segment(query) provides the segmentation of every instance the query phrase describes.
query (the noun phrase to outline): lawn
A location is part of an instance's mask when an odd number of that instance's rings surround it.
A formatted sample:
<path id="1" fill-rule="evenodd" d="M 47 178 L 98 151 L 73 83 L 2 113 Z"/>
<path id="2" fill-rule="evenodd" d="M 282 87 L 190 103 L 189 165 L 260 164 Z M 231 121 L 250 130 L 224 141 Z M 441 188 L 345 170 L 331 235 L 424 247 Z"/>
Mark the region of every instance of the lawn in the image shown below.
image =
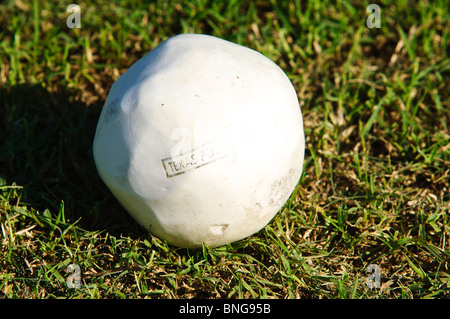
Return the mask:
<path id="1" fill-rule="evenodd" d="M 69 1 L 2 1 L 0 12 L 0 298 L 324 298 L 450 298 L 450 58 L 450 21 L 447 1 L 379 1 L 379 28 L 372 26 L 378 17 L 366 9 L 371 2 L 318 0 L 304 1 L 155 1 L 147 5 L 137 1 L 79 1 L 81 28 L 68 28 Z M 92 158 L 92 143 L 98 118 L 111 85 L 131 65 L 165 39 L 180 33 L 206 33 L 253 48 L 276 62 L 287 74 L 297 91 L 304 118 L 306 145 L 304 172 L 293 194 L 274 219 L 260 232 L 240 241 L 222 247 L 191 250 L 176 248 L 147 233 L 124 211 L 99 178 Z"/>

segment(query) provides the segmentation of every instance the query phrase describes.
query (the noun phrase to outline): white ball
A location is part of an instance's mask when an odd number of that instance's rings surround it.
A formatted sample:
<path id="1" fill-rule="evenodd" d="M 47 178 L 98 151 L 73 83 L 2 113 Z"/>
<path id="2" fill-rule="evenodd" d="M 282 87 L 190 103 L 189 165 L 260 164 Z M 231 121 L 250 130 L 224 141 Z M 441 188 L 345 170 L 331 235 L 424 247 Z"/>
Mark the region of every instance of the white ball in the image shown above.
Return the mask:
<path id="1" fill-rule="evenodd" d="M 304 156 L 304 137 L 302 116 L 295 90 L 284 72 L 268 58 L 253 50 L 212 36 L 195 34 L 181 34 L 165 41 L 133 65 L 112 86 L 99 119 L 93 146 L 94 159 L 101 178 L 125 209 L 142 225 L 154 235 L 176 246 L 188 248 L 199 248 L 203 242 L 213 248 L 250 236 L 267 225 L 287 200 L 296 186 L 301 175 Z"/>

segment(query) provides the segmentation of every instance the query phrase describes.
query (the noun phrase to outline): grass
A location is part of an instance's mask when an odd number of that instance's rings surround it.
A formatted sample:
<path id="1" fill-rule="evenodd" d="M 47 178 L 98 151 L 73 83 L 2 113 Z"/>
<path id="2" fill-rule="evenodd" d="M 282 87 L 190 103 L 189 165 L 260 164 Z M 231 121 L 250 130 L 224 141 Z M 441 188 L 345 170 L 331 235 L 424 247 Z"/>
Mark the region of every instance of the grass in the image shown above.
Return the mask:
<path id="1" fill-rule="evenodd" d="M 15 0 L 0 5 L 0 296 L 6 298 L 432 298 L 450 298 L 450 129 L 450 105 L 449 14 L 447 1 L 381 1 L 381 28 L 367 28 L 366 4 L 359 1 L 240 1 L 216 2 L 201 0 L 181 2 L 157 1 L 147 5 L 132 1 L 94 1 L 81 3 L 81 29 L 69 29 L 66 25 L 68 2 Z M 133 63 L 169 36 L 186 32 L 211 34 L 258 50 L 273 60 L 284 69 L 297 90 L 304 117 L 307 150 L 303 175 L 293 195 L 269 225 L 249 238 L 215 249 L 188 250 L 175 248 L 144 232 L 119 205 L 99 179 L 93 162 L 91 146 L 97 120 L 111 84 Z M 69 288 L 66 281 L 73 273 L 67 270 L 70 264 L 78 265 L 81 273 L 80 288 Z M 369 288 L 368 281 L 374 279 L 370 264 L 380 270 L 379 287 Z"/>

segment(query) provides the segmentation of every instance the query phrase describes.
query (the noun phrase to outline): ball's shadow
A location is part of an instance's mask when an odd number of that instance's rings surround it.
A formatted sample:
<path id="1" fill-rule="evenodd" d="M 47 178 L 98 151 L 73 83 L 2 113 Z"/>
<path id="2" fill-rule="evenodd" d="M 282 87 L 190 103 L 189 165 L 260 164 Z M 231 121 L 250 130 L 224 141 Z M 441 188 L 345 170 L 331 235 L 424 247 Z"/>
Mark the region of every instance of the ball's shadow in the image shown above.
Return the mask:
<path id="1" fill-rule="evenodd" d="M 132 237 L 143 236 L 147 233 L 131 218 L 115 199 L 101 180 L 97 173 L 92 154 L 92 144 L 99 115 L 104 101 L 99 101 L 89 106 L 80 100 L 81 92 L 59 85 L 56 92 L 52 92 L 40 85 L 16 85 L 16 86 L 0 88 L 0 178 L 8 185 L 15 183 L 23 187 L 21 203 L 26 203 L 41 213 L 48 208 L 54 217 L 58 216 L 63 204 L 65 221 L 68 224 L 74 223 L 86 230 L 95 231 L 107 230 L 110 234 L 125 234 Z"/>

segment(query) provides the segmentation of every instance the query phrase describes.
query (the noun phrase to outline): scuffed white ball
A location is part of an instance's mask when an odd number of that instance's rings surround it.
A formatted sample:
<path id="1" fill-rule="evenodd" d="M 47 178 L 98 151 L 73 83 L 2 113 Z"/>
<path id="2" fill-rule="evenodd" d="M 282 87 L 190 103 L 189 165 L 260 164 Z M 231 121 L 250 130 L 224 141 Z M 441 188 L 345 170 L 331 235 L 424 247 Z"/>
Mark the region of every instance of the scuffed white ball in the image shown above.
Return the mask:
<path id="1" fill-rule="evenodd" d="M 301 175 L 305 148 L 302 116 L 295 90 L 284 72 L 268 58 L 253 50 L 212 36 L 196 34 L 182 34 L 168 39 L 130 67 L 112 86 L 99 119 L 93 146 L 94 159 L 101 178 L 125 209 L 142 225 L 154 235 L 176 246 L 188 248 L 199 248 L 203 242 L 213 248 L 250 236 L 267 225 L 287 200 L 296 186 Z"/>

